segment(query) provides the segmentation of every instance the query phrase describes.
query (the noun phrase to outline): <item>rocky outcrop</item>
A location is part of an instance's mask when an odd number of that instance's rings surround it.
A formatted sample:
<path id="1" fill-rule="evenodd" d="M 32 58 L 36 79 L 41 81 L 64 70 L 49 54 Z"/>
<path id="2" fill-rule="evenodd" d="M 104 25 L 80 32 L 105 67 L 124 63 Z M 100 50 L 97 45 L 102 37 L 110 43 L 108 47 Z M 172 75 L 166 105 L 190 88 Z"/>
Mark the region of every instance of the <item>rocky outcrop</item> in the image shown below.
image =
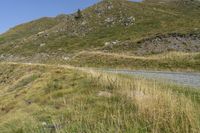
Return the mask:
<path id="1" fill-rule="evenodd" d="M 171 34 L 162 35 L 158 35 L 154 37 L 145 39 L 142 40 L 137 42 L 138 48 L 136 51 L 137 54 L 142 54 L 140 55 L 148 54 L 161 53 L 171 51 L 191 52 L 200 52 L 200 34 L 187 34 L 173 33 L 169 33 Z"/>
<path id="2" fill-rule="evenodd" d="M 119 51 L 123 52 L 124 51 L 128 51 L 138 55 L 145 55 L 162 53 L 171 51 L 188 52 L 200 52 L 200 34 L 198 33 L 186 34 L 174 33 L 171 33 L 167 34 L 159 34 L 155 36 L 148 38 L 135 42 L 129 41 L 131 40 L 124 41 L 120 41 L 115 44 L 114 44 L 111 42 L 106 42 L 103 48 L 101 48 L 105 51 Z"/>

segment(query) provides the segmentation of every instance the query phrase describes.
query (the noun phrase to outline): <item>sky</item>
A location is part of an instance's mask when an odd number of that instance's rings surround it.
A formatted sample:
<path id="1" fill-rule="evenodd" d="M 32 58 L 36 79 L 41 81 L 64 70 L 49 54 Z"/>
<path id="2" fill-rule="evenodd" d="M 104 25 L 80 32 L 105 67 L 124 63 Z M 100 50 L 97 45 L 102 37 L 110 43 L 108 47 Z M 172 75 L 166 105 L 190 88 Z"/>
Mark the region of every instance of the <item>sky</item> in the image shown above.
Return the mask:
<path id="1" fill-rule="evenodd" d="M 75 12 L 78 9 L 83 9 L 92 5 L 100 1 L 101 0 L 0 0 L 0 33 L 6 32 L 9 28 L 13 27 L 20 24 L 43 17 L 51 17 L 56 16 L 63 13 L 67 14 Z M 139 0 L 132 0 L 135 1 L 141 1 Z"/>

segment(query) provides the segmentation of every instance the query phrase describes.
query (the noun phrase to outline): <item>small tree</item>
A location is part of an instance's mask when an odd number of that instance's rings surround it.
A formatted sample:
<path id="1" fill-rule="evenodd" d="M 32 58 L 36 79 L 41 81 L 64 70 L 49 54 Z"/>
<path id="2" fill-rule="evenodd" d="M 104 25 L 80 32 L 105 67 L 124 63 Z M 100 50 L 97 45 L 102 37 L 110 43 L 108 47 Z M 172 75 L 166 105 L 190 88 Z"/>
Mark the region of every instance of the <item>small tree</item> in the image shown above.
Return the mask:
<path id="1" fill-rule="evenodd" d="M 76 19 L 80 19 L 82 17 L 82 13 L 80 9 L 79 8 L 75 17 Z"/>

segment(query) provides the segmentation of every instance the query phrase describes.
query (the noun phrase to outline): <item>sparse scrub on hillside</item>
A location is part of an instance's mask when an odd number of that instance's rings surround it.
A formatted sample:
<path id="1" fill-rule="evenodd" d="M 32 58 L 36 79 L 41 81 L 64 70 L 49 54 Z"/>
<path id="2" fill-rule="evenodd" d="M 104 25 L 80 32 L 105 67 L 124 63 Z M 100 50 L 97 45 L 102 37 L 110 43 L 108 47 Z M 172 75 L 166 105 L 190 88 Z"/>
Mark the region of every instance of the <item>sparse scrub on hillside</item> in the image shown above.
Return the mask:
<path id="1" fill-rule="evenodd" d="M 36 53 L 44 53 L 49 54 L 54 53 L 58 54 L 63 53 L 70 55 L 83 50 L 103 49 L 105 42 L 110 42 L 116 40 L 123 42 L 129 41 L 131 45 L 121 46 L 117 48 L 117 52 L 128 51 L 134 52 L 135 48 L 140 47 L 135 45 L 135 42 L 160 34 L 174 33 L 183 34 L 187 34 L 199 31 L 199 8 L 194 7 L 194 3 L 186 8 L 184 7 L 179 7 L 175 4 L 154 4 L 146 2 L 141 2 L 139 3 L 127 1 L 116 1 L 114 0 L 110 2 L 103 1 L 80 12 L 69 15 L 60 15 L 54 18 L 44 18 L 20 25 L 1 35 L 6 41 L 1 42 L 0 51 L 1 54 L 11 54 L 17 56 L 33 56 L 32 60 Z M 186 48 L 180 51 L 192 51 L 186 49 L 191 48 L 195 50 L 195 47 L 190 47 L 190 43 L 200 42 L 194 39 L 188 39 L 184 37 L 179 41 L 176 39 L 169 40 L 168 44 L 172 47 L 174 43 L 169 42 L 185 42 L 185 38 L 189 46 Z M 77 21 L 76 16 L 82 20 L 83 21 Z M 178 49 L 179 45 L 177 45 L 175 49 L 176 51 Z M 117 47 L 115 46 L 110 50 L 112 51 Z M 45 46 L 41 47 L 43 43 L 47 44 Z M 157 46 L 155 42 L 155 47 L 152 47 L 153 50 Z M 151 52 L 148 50 L 148 46 L 146 52 Z M 191 45 L 199 47 L 196 50 L 200 47 L 196 45 Z M 159 52 L 166 51 L 165 49 Z M 161 44 L 161 48 L 163 48 Z"/>

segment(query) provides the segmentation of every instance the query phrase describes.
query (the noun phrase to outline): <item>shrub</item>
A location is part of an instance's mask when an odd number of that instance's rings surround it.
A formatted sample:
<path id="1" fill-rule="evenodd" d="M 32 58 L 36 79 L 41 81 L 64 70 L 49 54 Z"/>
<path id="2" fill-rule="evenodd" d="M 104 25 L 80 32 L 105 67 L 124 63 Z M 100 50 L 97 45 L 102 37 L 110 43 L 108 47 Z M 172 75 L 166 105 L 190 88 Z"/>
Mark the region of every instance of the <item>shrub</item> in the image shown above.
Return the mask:
<path id="1" fill-rule="evenodd" d="M 54 91 L 62 89 L 62 86 L 59 82 L 59 80 L 55 79 L 53 81 L 51 80 L 48 82 L 45 88 L 45 93 L 50 93 Z"/>
<path id="2" fill-rule="evenodd" d="M 82 17 L 82 13 L 80 9 L 79 8 L 75 17 L 75 19 L 80 19 Z"/>

